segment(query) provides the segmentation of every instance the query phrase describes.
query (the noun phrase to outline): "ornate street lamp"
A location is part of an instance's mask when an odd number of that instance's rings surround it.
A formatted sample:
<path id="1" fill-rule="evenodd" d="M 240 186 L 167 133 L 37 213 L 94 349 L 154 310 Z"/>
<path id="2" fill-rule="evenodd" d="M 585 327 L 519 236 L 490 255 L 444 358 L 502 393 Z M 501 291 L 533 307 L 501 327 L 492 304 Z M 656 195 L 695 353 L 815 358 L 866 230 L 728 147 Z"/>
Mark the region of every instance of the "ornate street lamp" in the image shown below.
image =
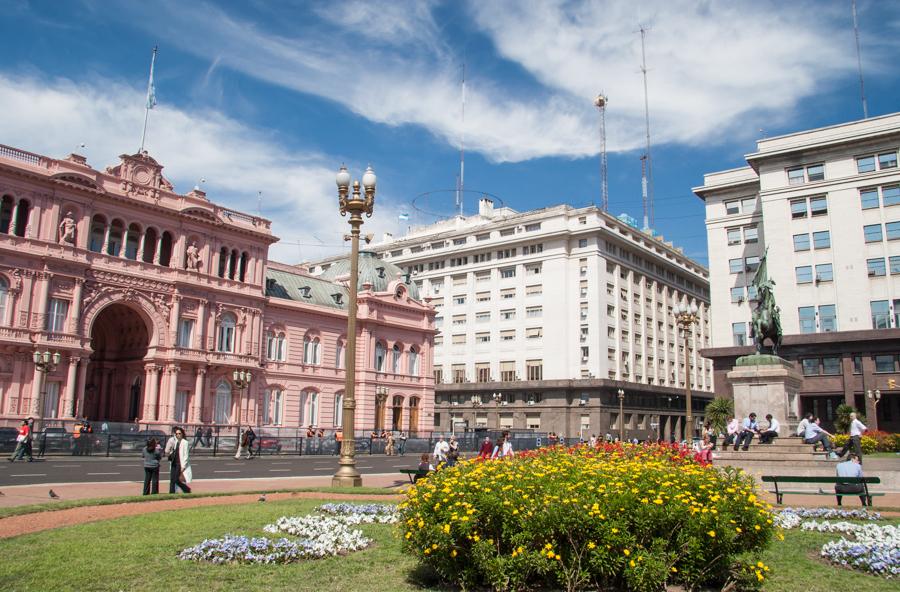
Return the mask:
<path id="1" fill-rule="evenodd" d="M 340 212 L 343 217 L 350 213 L 349 223 L 351 227 L 350 239 L 351 243 L 348 314 L 347 327 L 347 345 L 345 353 L 345 383 L 343 405 L 342 439 L 339 463 L 339 467 L 332 480 L 332 485 L 337 487 L 348 486 L 358 487 L 362 485 L 361 475 L 356 468 L 355 457 L 355 387 L 356 335 L 359 245 L 360 227 L 363 223 L 362 214 L 371 218 L 375 200 L 376 177 L 372 168 L 368 167 L 362 178 L 363 195 L 360 190 L 360 181 L 352 181 L 352 195 L 350 189 L 351 177 L 346 167 L 342 166 L 336 176 Z"/>
<path id="2" fill-rule="evenodd" d="M 619 440 L 624 443 L 625 439 L 624 422 L 624 417 L 623 408 L 625 396 L 625 391 L 621 388 L 617 391 L 619 402 Z"/>
<path id="3" fill-rule="evenodd" d="M 873 429 L 877 431 L 878 429 L 877 406 L 881 399 L 882 394 L 879 388 L 875 390 L 867 390 L 866 395 L 869 400 L 872 401 L 873 411 L 872 418 L 871 418 Z"/>
<path id="4" fill-rule="evenodd" d="M 234 385 L 238 388 L 239 392 L 236 417 L 237 430 L 236 434 L 237 444 L 237 449 L 240 449 L 240 434 L 242 419 L 241 415 L 243 394 L 245 389 L 248 388 L 251 382 L 252 376 L 251 371 L 242 369 L 240 370 L 235 369 L 232 375 Z"/>
<path id="5" fill-rule="evenodd" d="M 40 352 L 36 350 L 33 354 L 33 361 L 37 370 L 40 374 L 39 397 L 32 405 L 32 415 L 37 417 L 38 430 L 43 429 L 44 409 L 44 404 L 46 397 L 46 378 L 47 374 L 53 372 L 59 364 L 61 360 L 61 354 L 57 352 L 52 353 L 49 351 Z"/>
<path id="6" fill-rule="evenodd" d="M 684 335 L 685 361 L 685 385 L 686 407 L 686 435 L 692 440 L 694 435 L 693 430 L 692 399 L 690 375 L 690 361 L 688 356 L 691 332 L 694 325 L 699 323 L 700 318 L 696 302 L 689 305 L 685 303 L 676 303 L 673 310 L 677 324 L 682 330 Z"/>

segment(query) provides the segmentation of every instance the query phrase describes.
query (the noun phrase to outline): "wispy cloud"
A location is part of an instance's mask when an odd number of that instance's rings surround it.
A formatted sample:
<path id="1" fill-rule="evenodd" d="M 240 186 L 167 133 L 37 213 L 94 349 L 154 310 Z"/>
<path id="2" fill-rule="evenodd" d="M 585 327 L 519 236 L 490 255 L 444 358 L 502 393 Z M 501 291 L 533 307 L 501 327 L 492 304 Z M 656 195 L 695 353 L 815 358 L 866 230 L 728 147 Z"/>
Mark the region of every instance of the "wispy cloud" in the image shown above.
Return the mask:
<path id="1" fill-rule="evenodd" d="M 204 187 L 212 201 L 250 213 L 257 211 L 257 191 L 263 191 L 263 215 L 273 220 L 273 232 L 284 241 L 275 245 L 269 256 L 285 262 L 312 259 L 340 251 L 347 224 L 338 214 L 334 176 L 339 160 L 319 153 L 291 149 L 280 144 L 269 131 L 250 128 L 216 111 L 188 111 L 160 104 L 152 112 L 147 150 L 165 167 L 164 173 L 181 193 L 188 191 L 202 177 L 206 179 Z M 136 152 L 143 118 L 144 91 L 110 79 L 95 79 L 78 83 L 63 79 L 46 80 L 34 77 L 11 77 L 0 74 L 0 91 L 5 107 L 0 112 L 1 142 L 50 156 L 63 157 L 82 143 L 91 164 L 98 169 L 118 162 L 118 154 Z M 382 199 L 377 216 L 366 224 L 366 232 L 395 231 L 398 227 L 396 210 L 391 201 Z"/>

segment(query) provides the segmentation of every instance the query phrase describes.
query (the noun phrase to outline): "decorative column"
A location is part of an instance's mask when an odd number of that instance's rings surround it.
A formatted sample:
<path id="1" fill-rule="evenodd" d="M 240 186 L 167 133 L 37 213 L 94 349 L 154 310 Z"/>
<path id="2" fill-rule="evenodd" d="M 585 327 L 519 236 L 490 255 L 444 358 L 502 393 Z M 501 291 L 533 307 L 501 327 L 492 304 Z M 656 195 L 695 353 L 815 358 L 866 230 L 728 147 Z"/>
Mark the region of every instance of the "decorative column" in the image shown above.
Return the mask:
<path id="1" fill-rule="evenodd" d="M 177 388 L 178 378 L 178 374 L 180 370 L 179 366 L 172 364 L 167 369 L 169 375 L 168 380 L 168 392 L 166 412 L 166 417 L 167 421 L 174 423 L 175 419 Z"/>
<path id="2" fill-rule="evenodd" d="M 205 377 L 207 370 L 205 367 L 197 367 L 196 371 L 195 388 L 194 395 L 192 399 L 192 418 L 195 423 L 203 423 L 202 415 L 204 404 L 204 391 Z"/>
<path id="3" fill-rule="evenodd" d="M 177 344 L 178 332 L 178 327 L 181 310 L 181 296 L 177 293 L 172 296 L 172 303 L 169 321 L 169 332 L 171 336 L 171 346 Z"/>
<path id="4" fill-rule="evenodd" d="M 139 244 L 137 255 L 137 261 L 143 261 L 143 257 L 146 239 L 146 228 L 141 234 Z"/>
<path id="5" fill-rule="evenodd" d="M 53 274 L 48 272 L 39 272 L 38 276 L 42 283 L 39 289 L 38 314 L 34 316 L 32 328 L 40 330 L 44 330 L 46 327 L 47 310 L 49 299 L 50 285 L 52 280 Z"/>
<path id="6" fill-rule="evenodd" d="M 160 265 L 160 255 L 162 243 L 162 231 L 160 231 L 157 237 L 156 246 L 156 250 L 155 250 L 153 263 L 156 265 Z"/>
<path id="7" fill-rule="evenodd" d="M 148 388 L 143 419 L 149 421 L 157 421 L 157 407 L 159 391 L 159 373 L 161 368 L 154 364 L 147 364 L 145 367 L 146 376 L 145 383 Z"/>
<path id="8" fill-rule="evenodd" d="M 79 359 L 76 355 L 69 358 L 69 365 L 67 375 L 63 412 L 65 418 L 75 418 L 75 401 L 78 375 L 77 374 Z"/>
<path id="9" fill-rule="evenodd" d="M 79 366 L 77 388 L 77 400 L 76 407 L 73 413 L 73 417 L 77 417 L 77 414 L 84 415 L 84 401 L 86 385 L 86 381 L 88 361 L 84 360 Z"/>
<path id="10" fill-rule="evenodd" d="M 199 299 L 198 303 L 197 326 L 197 341 L 196 348 L 200 350 L 206 350 L 205 346 L 207 318 L 207 307 L 208 301 L 205 299 Z"/>
<path id="11" fill-rule="evenodd" d="M 19 205 L 19 200 L 17 200 L 13 207 L 11 217 L 10 224 L 10 228 L 9 235 L 16 235 Z"/>
<path id="12" fill-rule="evenodd" d="M 69 328 L 69 332 L 73 334 L 80 334 L 80 319 L 82 307 L 83 290 L 84 284 L 84 279 L 80 278 L 75 278 L 74 280 L 75 284 L 72 301 L 72 305 L 70 313 Z"/>
<path id="13" fill-rule="evenodd" d="M 104 254 L 108 254 L 108 250 L 111 231 L 111 222 L 107 221 L 105 224 L 104 242 L 101 251 Z"/>

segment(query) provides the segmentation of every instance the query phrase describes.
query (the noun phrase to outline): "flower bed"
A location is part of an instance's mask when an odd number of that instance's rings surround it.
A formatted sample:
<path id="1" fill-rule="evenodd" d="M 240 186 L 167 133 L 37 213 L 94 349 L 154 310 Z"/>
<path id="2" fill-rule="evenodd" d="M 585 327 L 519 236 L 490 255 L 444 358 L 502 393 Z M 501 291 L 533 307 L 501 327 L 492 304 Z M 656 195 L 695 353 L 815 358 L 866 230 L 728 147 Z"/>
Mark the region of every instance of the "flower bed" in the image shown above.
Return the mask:
<path id="1" fill-rule="evenodd" d="M 262 537 L 256 538 L 251 538 L 244 536 L 226 535 L 221 539 L 208 539 L 194 546 L 183 550 L 178 557 L 183 560 L 210 562 L 218 564 L 229 563 L 289 563 L 314 556 L 312 546 L 305 541 L 294 541 L 284 538 L 274 540 Z"/>
<path id="2" fill-rule="evenodd" d="M 339 518 L 346 524 L 376 523 L 381 524 L 392 524 L 398 522 L 399 516 L 396 505 L 388 504 L 358 504 L 341 503 L 337 504 L 325 504 L 315 508 L 317 512 Z"/>
<path id="3" fill-rule="evenodd" d="M 281 517 L 273 524 L 266 525 L 263 530 L 270 533 L 276 533 L 280 532 L 299 537 L 311 545 L 311 548 L 317 557 L 342 554 L 362 549 L 370 545 L 370 540 L 364 537 L 361 531 L 349 528 L 346 522 L 335 518 L 312 515 L 298 517 Z"/>
<path id="4" fill-rule="evenodd" d="M 810 518 L 856 520 L 867 520 L 872 521 L 881 520 L 881 514 L 876 512 L 870 512 L 866 510 L 853 510 L 822 508 L 799 508 L 787 507 L 780 510 L 776 515 L 776 524 L 782 528 L 796 528 L 804 518 Z M 786 526 L 785 523 L 790 523 L 794 526 Z"/>
<path id="5" fill-rule="evenodd" d="M 832 563 L 865 571 L 886 577 L 900 576 L 900 529 L 890 525 L 882 526 L 868 524 L 864 525 L 852 525 L 857 529 L 848 529 L 854 540 L 843 538 L 825 543 L 820 552 L 823 557 Z"/>
<path id="6" fill-rule="evenodd" d="M 405 547 L 445 580 L 464 587 L 490 586 L 496 589 L 552 588 L 658 590 L 667 584 L 721 585 L 730 579 L 761 583 L 768 568 L 756 563 L 739 564 L 734 557 L 762 551 L 776 531 L 767 505 L 757 498 L 752 479 L 740 473 L 701 466 L 693 460 L 691 450 L 676 446 L 603 445 L 593 450 L 586 447 L 543 449 L 500 461 L 466 461 L 432 474 L 409 489 L 406 501 L 400 506 Z"/>

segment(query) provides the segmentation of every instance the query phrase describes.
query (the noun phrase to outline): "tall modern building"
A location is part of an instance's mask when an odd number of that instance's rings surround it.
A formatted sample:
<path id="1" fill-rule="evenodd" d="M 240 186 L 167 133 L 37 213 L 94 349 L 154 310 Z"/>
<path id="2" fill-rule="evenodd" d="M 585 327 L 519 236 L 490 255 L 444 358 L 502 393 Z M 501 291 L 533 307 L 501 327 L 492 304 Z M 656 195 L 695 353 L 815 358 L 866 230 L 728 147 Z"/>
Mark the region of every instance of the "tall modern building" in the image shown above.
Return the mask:
<path id="1" fill-rule="evenodd" d="M 900 425 L 900 395 L 890 387 L 897 384 L 900 347 L 900 170 L 897 165 L 900 142 L 900 113 L 759 140 L 756 151 L 746 156 L 746 167 L 705 175 L 703 185 L 693 190 L 706 204 L 713 323 L 711 348 L 702 353 L 714 360 L 717 393 L 731 393 L 726 376 L 736 357 L 749 351 L 748 326 L 755 295 L 749 285 L 762 256 L 767 252 L 767 275 L 776 282 L 775 294 L 780 310 L 785 339 L 781 354 L 794 362 L 804 376 L 798 412 L 812 412 L 830 422 L 838 405 L 845 402 L 865 410 L 870 419 L 875 417 L 876 401 L 879 427 L 896 430 Z"/>
<path id="2" fill-rule="evenodd" d="M 630 435 L 641 437 L 683 435 L 685 363 L 695 392 L 695 417 L 700 416 L 712 389 L 711 364 L 699 357 L 698 349 L 709 345 L 709 331 L 707 270 L 664 241 L 594 207 L 575 208 L 563 205 L 525 212 L 495 207 L 490 199 L 481 199 L 478 215 L 455 217 L 412 230 L 402 238 L 387 237 L 372 249 L 380 258 L 404 270 L 437 312 L 434 369 L 436 388 L 435 428 L 444 431 L 483 428 L 531 429 L 572 435 L 618 433 L 618 389 L 624 390 L 625 426 Z M 696 303 L 701 319 L 691 334 L 687 351 L 671 310 L 675 302 Z M 312 266 L 311 273 L 320 273 L 332 263 L 326 260 Z"/>

